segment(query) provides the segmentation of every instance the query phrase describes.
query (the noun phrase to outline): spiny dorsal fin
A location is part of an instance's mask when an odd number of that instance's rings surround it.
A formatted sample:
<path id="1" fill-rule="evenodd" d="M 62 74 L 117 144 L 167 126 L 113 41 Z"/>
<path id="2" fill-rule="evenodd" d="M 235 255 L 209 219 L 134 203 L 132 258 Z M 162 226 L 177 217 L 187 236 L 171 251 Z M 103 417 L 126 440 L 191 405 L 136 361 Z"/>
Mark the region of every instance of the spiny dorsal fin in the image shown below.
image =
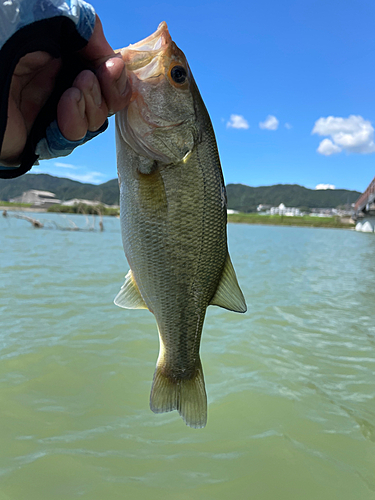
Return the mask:
<path id="1" fill-rule="evenodd" d="M 246 303 L 243 295 L 238 283 L 235 271 L 228 252 L 227 252 L 227 257 L 218 287 L 210 303 L 211 305 L 215 305 L 237 312 L 243 313 L 247 311 Z"/>
<path id="2" fill-rule="evenodd" d="M 126 276 L 124 284 L 121 288 L 119 292 L 114 300 L 115 305 L 123 308 L 132 309 L 148 309 L 141 295 L 137 285 L 133 277 L 131 269 Z"/>

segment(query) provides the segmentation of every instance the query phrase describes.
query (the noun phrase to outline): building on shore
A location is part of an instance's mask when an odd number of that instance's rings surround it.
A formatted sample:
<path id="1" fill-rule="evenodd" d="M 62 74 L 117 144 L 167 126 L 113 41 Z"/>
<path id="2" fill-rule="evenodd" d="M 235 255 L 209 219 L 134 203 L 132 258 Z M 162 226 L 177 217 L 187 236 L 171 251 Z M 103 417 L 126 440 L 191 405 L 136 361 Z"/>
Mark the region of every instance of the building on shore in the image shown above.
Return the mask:
<path id="1" fill-rule="evenodd" d="M 257 210 L 260 214 L 267 215 L 299 216 L 307 215 L 315 217 L 332 217 L 336 216 L 343 217 L 349 217 L 353 214 L 353 210 L 346 210 L 335 208 L 315 208 L 307 209 L 307 213 L 301 211 L 301 209 L 294 207 L 286 207 L 282 202 L 279 206 L 273 207 L 269 205 L 258 205 Z"/>
<path id="2" fill-rule="evenodd" d="M 22 193 L 22 195 L 9 200 L 9 202 L 13 203 L 17 203 L 30 204 L 38 208 L 47 208 L 53 205 L 61 203 L 61 200 L 57 199 L 55 194 L 51 192 L 38 190 L 29 190 Z"/>
<path id="3" fill-rule="evenodd" d="M 263 204 L 259 204 L 257 207 L 257 212 L 263 213 L 262 212 L 263 212 L 266 213 L 264 212 L 269 212 L 270 208 L 271 210 L 272 205 Z"/>
<path id="4" fill-rule="evenodd" d="M 33 208 L 41 208 L 46 209 L 53 205 L 62 204 L 60 205 L 69 206 L 82 205 L 97 206 L 99 205 L 108 208 L 119 208 L 119 205 L 108 205 L 102 202 L 98 201 L 74 198 L 66 201 L 62 201 L 56 198 L 56 194 L 51 192 L 38 190 L 27 190 L 20 196 L 8 200 L 13 203 L 31 204 Z"/>
<path id="5" fill-rule="evenodd" d="M 277 207 L 271 207 L 270 210 L 270 214 L 273 215 L 298 216 L 302 215 L 300 209 L 293 207 L 287 207 L 282 203 Z"/>
<path id="6" fill-rule="evenodd" d="M 302 214 L 300 210 L 300 209 L 293 207 L 287 207 L 282 203 L 280 203 L 280 205 L 276 207 L 273 207 L 269 205 L 261 205 L 263 204 L 258 205 L 257 210 L 260 214 L 269 215 L 274 215 L 297 216 L 301 216 Z"/>

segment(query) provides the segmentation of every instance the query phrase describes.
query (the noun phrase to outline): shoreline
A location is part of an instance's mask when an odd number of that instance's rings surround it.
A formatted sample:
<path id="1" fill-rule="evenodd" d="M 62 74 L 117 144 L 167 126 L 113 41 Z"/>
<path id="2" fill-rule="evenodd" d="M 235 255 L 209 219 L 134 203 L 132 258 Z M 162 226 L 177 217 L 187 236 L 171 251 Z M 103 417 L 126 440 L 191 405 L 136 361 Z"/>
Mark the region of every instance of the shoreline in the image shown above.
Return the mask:
<path id="1" fill-rule="evenodd" d="M 260 216 L 255 213 L 251 213 L 247 214 L 243 213 L 237 214 L 228 214 L 228 223 L 234 223 L 256 225 L 265 225 L 291 227 L 305 227 L 320 228 L 343 229 L 355 229 L 355 224 L 349 221 L 343 222 L 337 217 L 311 217 L 307 216 L 299 217 L 290 217 L 274 215 L 275 216 Z M 48 208 L 29 207 L 31 206 L 3 205 L 0 204 L 0 211 L 35 213 L 67 213 L 63 211 L 48 212 Z M 76 214 L 80 216 L 85 214 Z"/>
<path id="2" fill-rule="evenodd" d="M 322 229 L 355 230 L 355 226 L 351 225 L 342 225 L 338 226 L 332 225 L 333 226 L 327 225 L 321 225 L 323 226 L 304 224 L 306 225 L 300 224 L 287 224 L 273 223 L 251 222 L 244 222 L 232 221 L 228 219 L 228 224 L 235 224 L 252 225 L 256 225 L 278 227 L 292 227 L 305 228 Z"/>
<path id="3" fill-rule="evenodd" d="M 247 214 L 243 213 L 237 214 L 228 214 L 228 222 L 235 223 L 278 226 L 291 227 L 305 227 L 322 228 L 345 229 L 355 229 L 355 223 L 347 219 L 343 222 L 339 217 L 322 217 L 300 216 L 291 217 L 275 215 L 263 215 L 261 216 L 255 213 L 251 213 Z"/>
<path id="4" fill-rule="evenodd" d="M 3 210 L 9 211 L 26 212 L 43 213 L 47 213 L 48 210 L 44 208 L 36 208 L 20 206 L 11 206 L 5 205 L 7 206 L 0 205 L 0 211 L 5 211 Z"/>

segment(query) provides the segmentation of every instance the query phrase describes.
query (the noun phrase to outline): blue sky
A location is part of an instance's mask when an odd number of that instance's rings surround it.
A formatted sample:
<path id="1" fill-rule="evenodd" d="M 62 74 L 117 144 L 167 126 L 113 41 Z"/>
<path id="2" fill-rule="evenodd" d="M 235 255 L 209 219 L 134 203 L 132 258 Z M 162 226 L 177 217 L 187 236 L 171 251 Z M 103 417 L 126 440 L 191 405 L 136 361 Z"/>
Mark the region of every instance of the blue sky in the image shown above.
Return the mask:
<path id="1" fill-rule="evenodd" d="M 186 55 L 211 117 L 216 134 L 226 183 L 241 183 L 253 186 L 294 183 L 314 188 L 319 184 L 328 184 L 336 187 L 363 191 L 375 176 L 375 2 L 371 0 L 307 0 L 219 1 L 205 2 L 193 0 L 187 2 L 92 0 L 92 4 L 101 18 L 107 38 L 115 49 L 136 42 L 154 32 L 160 22 L 166 20 L 173 39 Z M 45 172 L 87 182 L 100 183 L 116 177 L 114 122 L 112 117 L 108 131 L 65 158 L 43 162 L 33 172 Z"/>

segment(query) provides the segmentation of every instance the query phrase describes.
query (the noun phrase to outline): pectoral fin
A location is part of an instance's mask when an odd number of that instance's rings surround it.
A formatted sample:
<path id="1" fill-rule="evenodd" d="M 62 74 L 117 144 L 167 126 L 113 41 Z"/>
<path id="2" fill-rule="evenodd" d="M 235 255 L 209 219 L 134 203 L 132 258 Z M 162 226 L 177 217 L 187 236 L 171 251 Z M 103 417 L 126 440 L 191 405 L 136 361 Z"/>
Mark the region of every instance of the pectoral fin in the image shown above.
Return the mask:
<path id="1" fill-rule="evenodd" d="M 127 275 L 126 275 L 124 284 L 117 295 L 114 300 L 115 305 L 123 308 L 132 309 L 148 309 L 147 306 L 142 297 L 135 281 L 131 270 L 130 269 Z"/>
<path id="2" fill-rule="evenodd" d="M 247 311 L 246 303 L 243 295 L 238 283 L 235 271 L 228 252 L 220 282 L 217 289 L 210 303 L 211 305 L 215 305 L 237 312 L 243 313 Z"/>

